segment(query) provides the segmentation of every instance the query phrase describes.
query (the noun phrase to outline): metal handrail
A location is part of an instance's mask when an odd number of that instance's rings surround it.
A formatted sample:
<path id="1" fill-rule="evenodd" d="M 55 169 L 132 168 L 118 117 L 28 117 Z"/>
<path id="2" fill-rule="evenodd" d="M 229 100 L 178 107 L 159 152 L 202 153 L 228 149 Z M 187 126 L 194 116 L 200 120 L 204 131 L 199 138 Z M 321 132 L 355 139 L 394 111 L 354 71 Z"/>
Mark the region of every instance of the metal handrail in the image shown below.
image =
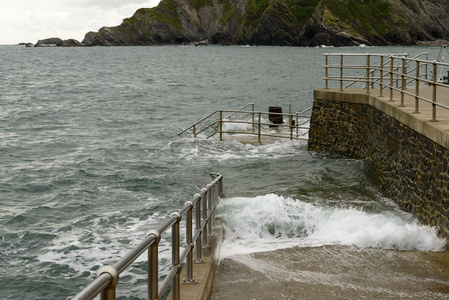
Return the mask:
<path id="1" fill-rule="evenodd" d="M 310 127 L 304 125 L 310 121 L 310 114 L 305 114 L 312 109 L 312 106 L 299 113 L 289 113 L 267 112 L 255 111 L 252 102 L 237 110 L 217 110 L 210 114 L 193 125 L 190 126 L 178 134 L 180 135 L 193 128 L 193 133 L 194 137 L 202 133 L 218 124 L 218 129 L 212 129 L 213 131 L 205 138 L 208 139 L 218 134 L 220 135 L 219 139 L 223 141 L 223 134 L 242 134 L 251 136 L 258 135 L 258 142 L 261 143 L 261 137 L 265 136 L 270 137 L 287 138 L 291 139 L 306 140 L 308 139 L 303 137 L 307 132 Z M 289 120 L 287 124 L 275 124 L 262 121 L 262 115 L 276 115 L 287 116 L 288 120 Z M 234 130 L 230 131 L 223 130 L 223 125 L 227 123 L 242 124 L 248 124 L 252 125 L 252 131 L 242 131 Z M 284 135 L 262 132 L 261 129 L 264 126 L 273 126 L 290 129 L 290 133 L 288 135 Z M 196 128 L 196 125 L 212 117 L 218 113 L 218 119 L 211 120 L 200 129 Z M 238 119 L 232 120 L 228 117 L 237 113 L 241 113 L 245 116 Z M 252 106 L 252 111 L 243 110 L 250 105 Z M 298 131 L 301 129 L 305 129 L 307 131 L 300 135 Z M 245 120 L 244 118 L 251 115 L 251 120 Z M 301 124 L 299 122 L 300 118 L 304 119 Z M 296 128 L 296 135 L 292 134 Z M 255 120 L 255 116 L 258 116 L 258 120 Z M 227 113 L 227 117 L 222 117 Z"/>
<path id="2" fill-rule="evenodd" d="M 385 63 L 382 58 L 379 66 L 372 65 L 371 67 L 375 69 L 370 71 L 370 74 L 374 74 L 376 71 L 380 70 L 386 65 L 390 64 L 390 60 L 385 61 Z M 428 58 L 428 52 L 422 52 L 412 57 L 415 59 L 422 57 L 420 56 L 425 56 L 427 60 Z M 389 54 L 390 56 L 405 57 L 403 56 L 408 57 L 408 54 L 404 53 L 400 54 Z M 355 80 L 350 83 L 343 88 L 348 88 L 359 81 Z M 367 77 L 366 73 L 365 75 L 361 76 L 356 79 L 363 79 Z M 401 66 L 397 66 L 394 68 L 396 72 Z M 415 69 L 412 69 L 407 72 L 411 72 Z M 360 69 L 364 69 L 366 67 L 360 67 Z M 335 54 L 340 56 L 343 54 Z M 356 56 L 361 56 L 358 54 L 356 54 Z M 376 79 L 380 80 L 380 77 Z M 363 54 L 361 55 L 365 55 L 367 54 Z M 426 73 L 423 74 L 427 75 Z"/>
<path id="3" fill-rule="evenodd" d="M 195 126 L 214 115 L 216 113 L 220 111 L 218 110 L 216 110 L 205 117 L 203 118 L 199 121 L 193 124 L 181 132 L 177 134 L 180 135 L 187 131 L 188 131 L 188 130 L 193 128 L 194 133 L 195 131 Z"/>
<path id="4" fill-rule="evenodd" d="M 195 123 L 191 125 L 187 128 L 178 134 L 179 135 L 183 134 L 185 132 L 193 128 L 194 134 L 195 135 L 200 133 L 206 129 L 204 129 L 197 133 L 195 129 L 198 124 L 209 118 L 218 112 L 220 111 L 218 110 L 216 110 L 200 120 Z M 241 112 L 241 111 L 249 106 L 252 106 L 252 111 L 254 111 L 254 103 L 248 103 L 241 108 L 235 111 L 232 111 L 234 112 L 226 117 L 226 118 L 230 118 L 235 114 Z M 241 118 L 248 116 L 246 115 Z"/>
<path id="5" fill-rule="evenodd" d="M 370 88 L 374 88 L 375 85 L 379 86 L 379 96 L 383 98 L 383 89 L 389 89 L 390 93 L 389 101 L 393 102 L 393 91 L 400 92 L 400 106 L 404 106 L 405 95 L 411 96 L 415 98 L 415 109 L 414 113 L 419 113 L 419 106 L 421 101 L 432 104 L 432 114 L 431 121 L 437 121 L 436 114 L 436 108 L 440 107 L 445 109 L 449 109 L 448 105 L 437 102 L 437 88 L 449 88 L 449 80 L 445 83 L 437 81 L 437 67 L 449 67 L 448 63 L 418 59 L 418 57 L 427 53 L 422 53 L 414 58 L 409 58 L 404 55 L 403 56 L 382 54 L 326 53 L 324 69 L 325 69 L 325 88 L 329 88 L 329 82 L 334 81 L 339 81 L 340 91 L 344 90 L 343 82 L 351 82 L 350 86 L 355 82 L 360 82 L 365 84 L 362 88 L 366 90 L 366 94 L 370 94 Z M 348 65 L 343 63 L 346 56 L 365 56 L 366 60 L 365 64 L 354 65 Z M 420 85 L 428 85 L 432 87 L 431 98 L 427 98 L 420 95 Z M 365 69 L 365 76 L 348 76 L 348 70 L 362 70 Z M 329 64 L 329 58 L 333 56 L 339 57 L 340 64 Z M 339 74 L 331 75 L 328 72 L 333 69 L 339 70 Z M 415 85 L 414 92 L 407 88 L 414 81 Z M 373 58 L 378 58 L 381 62 L 378 64 L 371 63 Z M 390 63 L 383 63 L 386 59 Z M 425 71 L 421 71 L 424 67 Z"/>
<path id="6" fill-rule="evenodd" d="M 245 105 L 239 109 L 237 110 L 239 111 L 234 112 L 224 118 L 230 119 L 233 115 L 234 115 L 242 111 L 249 106 L 253 107 L 252 108 L 253 113 L 254 111 L 254 103 L 249 103 Z M 241 119 L 242 119 L 249 115 L 250 114 L 247 114 L 240 118 Z"/>
<path id="7" fill-rule="evenodd" d="M 168 219 L 157 229 L 148 231 L 145 235 L 145 239 L 141 242 L 114 265 L 101 267 L 97 273 L 97 278 L 72 299 L 76 300 L 93 299 L 101 293 L 101 300 L 116 300 L 116 286 L 119 280 L 119 275 L 129 267 L 139 256 L 148 250 L 148 299 L 160 299 L 171 284 L 172 288 L 172 299 L 180 300 L 180 273 L 182 269 L 181 264 L 186 263 L 186 277 L 183 283 L 195 283 L 193 276 L 193 268 L 194 262 L 199 263 L 203 262 L 202 257 L 202 249 L 208 247 L 209 239 L 212 235 L 212 228 L 214 227 L 215 209 L 219 199 L 223 193 L 223 176 L 215 172 L 211 176 L 216 176 L 214 180 L 193 197 L 193 201 L 187 201 L 181 209 L 172 213 Z M 158 277 L 158 245 L 162 234 L 172 227 L 172 268 L 159 288 Z M 186 214 L 186 231 L 185 236 L 187 245 L 182 253 L 180 253 L 180 221 Z M 194 261 L 192 252 L 196 247 L 196 256 Z M 196 227 L 193 234 L 193 223 Z M 195 213 L 192 212 L 195 207 Z"/>

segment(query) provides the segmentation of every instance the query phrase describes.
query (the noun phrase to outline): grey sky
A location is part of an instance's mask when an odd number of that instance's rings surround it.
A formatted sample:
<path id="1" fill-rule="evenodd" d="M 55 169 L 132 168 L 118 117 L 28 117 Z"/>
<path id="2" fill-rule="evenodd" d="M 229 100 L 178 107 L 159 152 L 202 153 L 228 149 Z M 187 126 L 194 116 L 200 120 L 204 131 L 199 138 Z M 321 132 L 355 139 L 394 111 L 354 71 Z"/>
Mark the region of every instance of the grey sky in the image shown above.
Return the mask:
<path id="1" fill-rule="evenodd" d="M 74 38 L 80 41 L 84 38 L 85 33 L 92 31 L 97 31 L 103 26 L 115 26 L 120 24 L 124 18 L 131 17 L 136 10 L 143 7 L 155 7 L 161 0 L 35 0 L 31 1 L 27 0 L 0 0 L 0 44 L 16 44 L 20 42 L 29 42 L 36 43 L 38 39 L 57 37 L 64 39 Z"/>

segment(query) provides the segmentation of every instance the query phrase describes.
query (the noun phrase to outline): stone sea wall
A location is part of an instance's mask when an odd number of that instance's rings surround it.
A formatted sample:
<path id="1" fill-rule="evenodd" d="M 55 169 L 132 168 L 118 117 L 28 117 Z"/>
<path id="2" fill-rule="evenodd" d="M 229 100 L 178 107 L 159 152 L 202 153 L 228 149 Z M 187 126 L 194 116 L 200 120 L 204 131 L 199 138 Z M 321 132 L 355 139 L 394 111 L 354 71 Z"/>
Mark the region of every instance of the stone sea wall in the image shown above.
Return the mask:
<path id="1" fill-rule="evenodd" d="M 309 150 L 320 151 L 330 151 L 340 153 L 356 159 L 371 159 L 376 180 L 386 196 L 394 200 L 404 210 L 416 215 L 422 223 L 437 227 L 439 233 L 442 237 L 449 238 L 449 175 L 448 170 L 449 150 L 443 147 L 367 103 L 358 103 L 315 99 L 309 133 Z"/>

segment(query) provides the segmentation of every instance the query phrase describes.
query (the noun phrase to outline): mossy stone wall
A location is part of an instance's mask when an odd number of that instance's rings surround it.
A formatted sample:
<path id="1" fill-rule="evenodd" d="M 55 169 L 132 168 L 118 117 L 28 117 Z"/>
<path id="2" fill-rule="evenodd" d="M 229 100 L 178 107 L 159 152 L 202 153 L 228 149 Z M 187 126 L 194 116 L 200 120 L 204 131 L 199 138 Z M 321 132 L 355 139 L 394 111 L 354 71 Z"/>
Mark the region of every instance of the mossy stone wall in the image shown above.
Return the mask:
<path id="1" fill-rule="evenodd" d="M 423 223 L 437 228 L 441 237 L 449 238 L 449 151 L 441 146 L 373 107 L 368 104 L 352 103 L 315 99 L 310 128 L 308 149 L 316 151 L 328 151 L 337 152 L 358 159 L 368 159 L 372 161 L 374 173 L 379 185 L 388 197 L 392 199 L 404 210 L 412 213 Z"/>

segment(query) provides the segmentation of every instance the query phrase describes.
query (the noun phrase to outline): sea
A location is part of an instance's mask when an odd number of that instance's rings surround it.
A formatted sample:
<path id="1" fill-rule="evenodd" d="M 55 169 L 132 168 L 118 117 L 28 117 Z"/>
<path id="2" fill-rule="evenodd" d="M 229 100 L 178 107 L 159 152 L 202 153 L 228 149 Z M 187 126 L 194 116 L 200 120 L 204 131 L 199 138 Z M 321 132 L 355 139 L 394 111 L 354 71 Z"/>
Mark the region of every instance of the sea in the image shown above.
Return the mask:
<path id="1" fill-rule="evenodd" d="M 446 242 L 437 236 L 435 229 L 419 223 L 415 217 L 403 211 L 377 187 L 370 160 L 356 160 L 333 153 L 318 153 L 307 150 L 307 141 L 281 141 L 259 145 L 220 140 L 216 137 L 193 136 L 191 132 L 177 134 L 217 109 L 236 109 L 253 102 L 257 111 L 268 111 L 268 106 L 280 106 L 285 111 L 299 112 L 313 105 L 313 88 L 324 88 L 324 53 L 409 53 L 413 55 L 425 51 L 434 60 L 440 51 L 439 46 L 310 48 L 288 47 L 209 46 L 200 47 L 178 46 L 131 47 L 29 48 L 12 45 L 0 45 L 0 299 L 71 299 L 94 279 L 101 266 L 115 263 L 142 240 L 148 230 L 158 228 L 171 212 L 178 210 L 213 179 L 212 172 L 224 175 L 224 194 L 218 205 L 217 214 L 224 222 L 227 234 L 221 252 L 222 257 L 293 247 L 313 248 L 331 245 L 383 249 L 387 251 L 443 252 Z M 118 299 L 146 299 L 146 254 L 121 275 L 118 287 Z M 161 243 L 161 281 L 166 274 L 170 263 L 170 245 L 165 237 Z"/>

